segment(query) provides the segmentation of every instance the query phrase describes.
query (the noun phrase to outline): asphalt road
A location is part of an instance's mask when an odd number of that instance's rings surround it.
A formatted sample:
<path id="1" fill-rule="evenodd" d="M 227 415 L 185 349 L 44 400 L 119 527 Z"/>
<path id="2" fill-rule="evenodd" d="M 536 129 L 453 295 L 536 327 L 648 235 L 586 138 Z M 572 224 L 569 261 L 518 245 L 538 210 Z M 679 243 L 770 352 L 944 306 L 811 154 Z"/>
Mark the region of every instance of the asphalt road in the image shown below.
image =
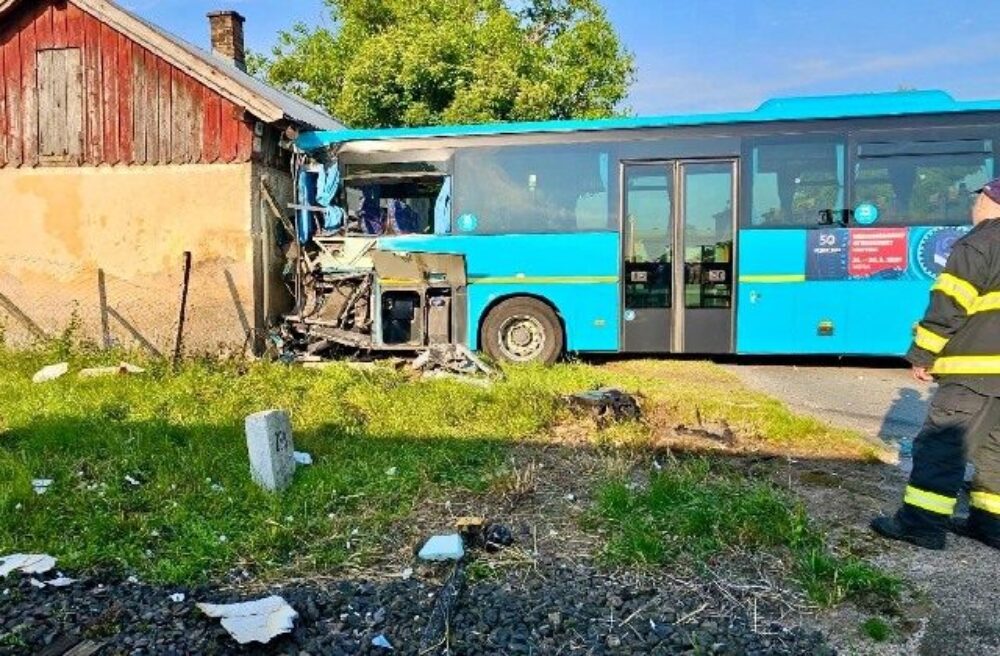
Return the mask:
<path id="1" fill-rule="evenodd" d="M 855 429 L 894 445 L 900 445 L 902 457 L 908 455 L 910 443 L 921 427 L 933 387 L 913 380 L 905 363 L 894 361 L 860 362 L 846 365 L 836 362 L 766 362 L 742 362 L 724 365 L 750 386 L 782 400 L 798 412 L 813 415 L 837 425 Z"/>

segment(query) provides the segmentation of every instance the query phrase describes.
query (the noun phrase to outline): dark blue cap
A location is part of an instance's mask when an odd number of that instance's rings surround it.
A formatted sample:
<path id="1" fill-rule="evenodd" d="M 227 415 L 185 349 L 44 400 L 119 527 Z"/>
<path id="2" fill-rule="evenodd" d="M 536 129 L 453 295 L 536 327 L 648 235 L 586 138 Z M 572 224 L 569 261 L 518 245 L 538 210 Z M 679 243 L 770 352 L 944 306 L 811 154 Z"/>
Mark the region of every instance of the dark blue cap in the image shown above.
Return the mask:
<path id="1" fill-rule="evenodd" d="M 1000 178 L 997 178 L 988 183 L 980 189 L 976 190 L 976 193 L 982 193 L 984 194 L 993 201 L 1000 204 Z"/>

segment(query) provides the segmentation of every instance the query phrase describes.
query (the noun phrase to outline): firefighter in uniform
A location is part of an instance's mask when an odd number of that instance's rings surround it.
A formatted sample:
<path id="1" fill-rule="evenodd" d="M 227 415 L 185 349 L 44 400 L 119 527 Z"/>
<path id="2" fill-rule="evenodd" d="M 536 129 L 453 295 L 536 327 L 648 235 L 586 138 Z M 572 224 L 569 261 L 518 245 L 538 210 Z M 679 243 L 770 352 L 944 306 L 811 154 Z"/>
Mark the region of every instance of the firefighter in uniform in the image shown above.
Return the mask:
<path id="1" fill-rule="evenodd" d="M 913 446 L 913 468 L 900 510 L 893 516 L 880 516 L 872 520 L 871 529 L 888 538 L 902 540 L 928 549 L 944 549 L 948 529 L 1000 549 L 1000 178 L 980 190 L 972 210 L 973 230 L 955 244 L 945 269 L 933 287 L 930 305 L 916 332 L 914 342 L 907 355 L 916 379 L 925 383 L 936 379 L 940 385 L 932 400 L 926 421 Z M 958 494 L 965 482 L 966 462 L 971 459 L 975 469 L 970 498 L 970 515 L 966 522 L 952 521 Z"/>

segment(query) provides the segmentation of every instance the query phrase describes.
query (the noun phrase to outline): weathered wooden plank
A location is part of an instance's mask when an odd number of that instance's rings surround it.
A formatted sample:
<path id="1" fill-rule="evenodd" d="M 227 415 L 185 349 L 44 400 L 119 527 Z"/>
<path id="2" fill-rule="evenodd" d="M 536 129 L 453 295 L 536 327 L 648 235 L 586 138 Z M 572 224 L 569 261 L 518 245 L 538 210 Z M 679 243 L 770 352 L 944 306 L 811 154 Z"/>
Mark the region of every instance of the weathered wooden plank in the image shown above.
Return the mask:
<path id="1" fill-rule="evenodd" d="M 7 162 L 8 166 L 16 167 L 21 165 L 23 152 L 22 131 L 21 79 L 20 50 L 19 37 L 15 30 L 9 40 L 3 45 L 5 66 L 3 79 L 6 100 L 7 126 L 5 133 L 7 144 Z"/>
<path id="2" fill-rule="evenodd" d="M 177 70 L 172 72 L 171 97 L 172 126 L 171 143 L 171 163 L 184 163 L 187 151 L 187 124 L 183 121 L 188 103 L 183 82 L 183 77 Z"/>
<path id="3" fill-rule="evenodd" d="M 5 59 L 4 55 L 5 47 L 5 41 L 0 34 L 0 168 L 4 168 L 7 164 L 7 144 L 9 132 L 7 117 L 7 98 L 4 74 L 5 68 Z"/>
<path id="4" fill-rule="evenodd" d="M 254 137 L 252 125 L 247 120 L 246 113 L 241 109 L 238 113 L 238 146 L 237 159 L 241 162 L 246 162 L 251 160 L 253 149 L 253 141 Z"/>
<path id="5" fill-rule="evenodd" d="M 172 84 L 171 80 L 172 68 L 166 61 L 159 58 L 157 62 L 158 72 L 158 116 L 159 120 L 158 131 L 159 142 L 158 146 L 159 162 L 165 164 L 171 161 L 172 152 L 171 148 L 172 98 Z"/>
<path id="6" fill-rule="evenodd" d="M 146 126 L 145 130 L 146 136 L 146 162 L 150 164 L 158 162 L 160 158 L 159 151 L 159 70 L 157 57 L 148 51 L 144 51 L 144 57 L 146 76 L 147 98 L 144 110 Z"/>
<path id="7" fill-rule="evenodd" d="M 239 109 L 231 102 L 223 97 L 221 105 L 220 140 L 220 160 L 227 163 L 232 162 L 236 159 L 238 151 L 239 131 L 239 123 L 236 118 Z"/>
<path id="8" fill-rule="evenodd" d="M 38 18 L 37 11 L 35 16 L 29 16 L 20 32 L 21 60 L 22 114 L 24 118 L 23 128 L 23 147 L 22 166 L 36 166 L 38 162 L 38 107 L 36 83 L 36 56 L 37 44 L 35 24 Z"/>
<path id="9" fill-rule="evenodd" d="M 218 93 L 206 86 L 203 86 L 203 100 L 202 151 L 203 161 L 214 162 L 219 159 L 220 153 L 221 107 L 222 100 Z"/>
<path id="10" fill-rule="evenodd" d="M 123 34 L 117 33 L 117 48 L 118 60 L 117 64 L 119 111 L 119 158 L 122 163 L 134 163 L 133 123 L 132 66 L 131 60 L 132 56 L 131 41 Z"/>
<path id="11" fill-rule="evenodd" d="M 39 105 L 39 155 L 43 158 L 52 158 L 62 155 L 66 141 L 65 125 L 66 83 L 65 58 L 62 51 L 50 50 L 36 51 L 37 83 L 37 94 Z M 63 112 L 62 121 L 58 115 Z"/>
<path id="12" fill-rule="evenodd" d="M 82 54 L 80 48 L 66 49 L 66 73 L 67 79 L 66 102 L 66 132 L 67 136 L 66 151 L 67 158 L 74 163 L 80 163 L 83 157 L 84 125 L 84 104 L 85 100 L 84 91 Z"/>
<path id="13" fill-rule="evenodd" d="M 202 85 L 190 76 L 185 76 L 186 84 L 191 104 L 189 115 L 190 125 L 188 142 L 189 146 L 188 157 L 188 162 L 196 162 L 201 160 L 202 146 L 201 139 L 204 114 L 202 92 L 201 94 Z"/>
<path id="14" fill-rule="evenodd" d="M 69 47 L 84 47 L 85 43 L 84 28 L 84 15 L 81 9 L 72 2 L 67 2 L 65 10 L 66 32 L 66 45 Z"/>
<path id="15" fill-rule="evenodd" d="M 103 160 L 104 149 L 103 144 L 104 136 L 102 114 L 103 107 L 101 102 L 102 92 L 100 45 L 100 23 L 88 14 L 83 14 L 82 19 L 84 38 L 84 75 L 86 91 L 85 113 L 86 117 L 85 153 L 86 161 L 95 165 L 100 164 Z"/>
<path id="16" fill-rule="evenodd" d="M 106 24 L 101 23 L 101 60 L 102 102 L 103 106 L 102 117 L 104 140 L 104 162 L 115 165 L 119 160 L 119 116 L 117 58 L 118 35 L 115 30 Z"/>
<path id="17" fill-rule="evenodd" d="M 38 8 L 35 23 L 37 48 L 42 49 L 49 49 L 54 47 L 53 26 L 53 19 L 54 9 L 50 2 Z"/>
<path id="18" fill-rule="evenodd" d="M 147 105 L 147 75 L 144 52 L 138 44 L 132 43 L 130 48 L 132 52 L 132 85 L 133 99 L 132 108 L 133 116 L 132 120 L 133 132 L 133 162 L 139 164 L 145 164 L 147 160 L 146 136 L 146 113 L 150 111 Z"/>
<path id="19" fill-rule="evenodd" d="M 65 48 L 70 46 L 68 38 L 67 21 L 68 9 L 69 3 L 54 3 L 51 8 L 52 14 L 52 43 L 54 48 Z"/>

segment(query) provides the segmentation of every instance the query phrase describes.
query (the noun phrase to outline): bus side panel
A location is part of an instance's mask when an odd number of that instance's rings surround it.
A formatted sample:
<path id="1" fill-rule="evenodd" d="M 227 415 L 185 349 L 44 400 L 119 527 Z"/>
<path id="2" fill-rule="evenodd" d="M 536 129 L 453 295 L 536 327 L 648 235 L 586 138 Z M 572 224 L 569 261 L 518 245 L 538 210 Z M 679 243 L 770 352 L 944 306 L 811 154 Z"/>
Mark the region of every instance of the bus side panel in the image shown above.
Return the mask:
<path id="1" fill-rule="evenodd" d="M 912 342 L 915 324 L 920 320 L 928 305 L 931 282 L 924 280 L 898 280 L 894 281 L 860 281 L 847 284 L 851 287 L 837 292 L 849 296 L 852 310 L 850 328 L 848 354 L 904 355 Z"/>
<path id="2" fill-rule="evenodd" d="M 769 354 L 802 352 L 802 312 L 808 300 L 804 288 L 805 272 L 806 232 L 798 230 L 742 230 L 739 235 L 739 263 L 736 352 L 747 354 Z"/>
<path id="3" fill-rule="evenodd" d="M 913 327 L 927 306 L 930 282 L 926 280 L 832 280 L 806 281 L 806 232 L 794 230 L 746 230 L 741 232 L 737 328 L 737 352 L 743 354 L 816 354 L 903 355 L 908 348 L 913 336 Z"/>
<path id="4" fill-rule="evenodd" d="M 465 255 L 469 282 L 469 347 L 478 348 L 478 328 L 485 311 L 496 300 L 506 296 L 531 295 L 547 300 L 556 307 L 566 325 L 567 349 L 571 351 L 619 351 L 620 317 L 620 244 L 618 233 L 605 233 L 435 236 L 421 235 L 381 238 L 378 243 L 379 248 L 398 251 L 453 253 Z"/>

